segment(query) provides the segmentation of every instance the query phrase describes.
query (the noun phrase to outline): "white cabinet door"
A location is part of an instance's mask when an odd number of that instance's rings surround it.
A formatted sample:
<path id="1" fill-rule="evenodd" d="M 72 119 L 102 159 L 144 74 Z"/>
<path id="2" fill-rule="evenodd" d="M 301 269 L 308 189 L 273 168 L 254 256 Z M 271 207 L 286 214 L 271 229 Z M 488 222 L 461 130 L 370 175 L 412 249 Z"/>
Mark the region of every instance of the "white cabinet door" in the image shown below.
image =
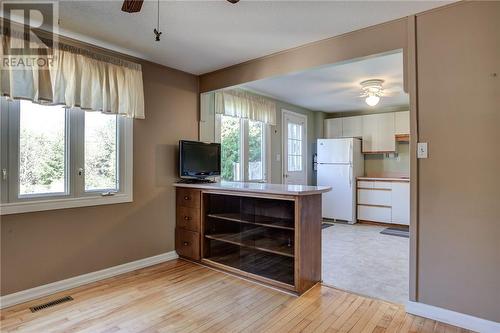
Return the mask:
<path id="1" fill-rule="evenodd" d="M 355 116 L 353 117 L 348 117 L 342 118 L 342 136 L 345 137 L 362 137 L 363 135 L 363 117 L 361 116 Z"/>
<path id="2" fill-rule="evenodd" d="M 406 225 L 409 225 L 410 219 L 410 187 L 409 183 L 397 182 L 393 182 L 392 187 L 392 215 L 391 222 L 394 223 Z"/>
<path id="3" fill-rule="evenodd" d="M 402 112 L 396 112 L 395 115 L 395 134 L 400 135 L 409 135 L 410 133 L 410 112 L 408 111 L 404 111 Z"/>
<path id="4" fill-rule="evenodd" d="M 342 118 L 334 118 L 330 119 L 326 119 L 324 122 L 324 128 L 325 138 L 338 138 L 342 137 Z"/>
<path id="5" fill-rule="evenodd" d="M 358 189 L 357 196 L 358 194 L 358 204 L 373 205 L 386 206 L 391 207 L 391 190 L 362 189 Z"/>
<path id="6" fill-rule="evenodd" d="M 372 221 L 376 222 L 389 223 L 391 222 L 391 208 L 385 207 L 366 206 L 358 205 L 357 213 L 358 215 L 358 220 Z"/>
<path id="7" fill-rule="evenodd" d="M 394 113 L 385 113 L 381 114 L 376 114 L 363 116 L 363 153 L 373 153 L 392 152 L 396 151 Z"/>

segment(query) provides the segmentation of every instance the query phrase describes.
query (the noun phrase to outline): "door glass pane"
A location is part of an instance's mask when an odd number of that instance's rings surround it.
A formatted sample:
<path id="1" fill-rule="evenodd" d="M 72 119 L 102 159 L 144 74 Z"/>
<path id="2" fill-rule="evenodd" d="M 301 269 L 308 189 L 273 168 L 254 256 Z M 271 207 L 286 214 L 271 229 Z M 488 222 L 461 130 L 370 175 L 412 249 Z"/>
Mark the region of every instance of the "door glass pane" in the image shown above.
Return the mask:
<path id="1" fill-rule="evenodd" d="M 249 120 L 248 127 L 249 127 L 248 140 L 249 147 L 248 152 L 249 156 L 248 173 L 249 173 L 248 178 L 250 180 L 264 180 L 263 145 L 263 122 L 253 121 Z"/>
<path id="2" fill-rule="evenodd" d="M 66 110 L 61 106 L 44 106 L 27 101 L 20 101 L 20 135 L 19 158 L 19 195 L 30 195 L 43 194 L 64 193 L 66 188 L 66 159 L 65 118 Z"/>
<path id="3" fill-rule="evenodd" d="M 85 191 L 104 190 L 118 190 L 117 153 L 117 116 L 104 114 L 99 112 L 85 112 L 85 167 Z"/>
<path id="4" fill-rule="evenodd" d="M 287 146 L 288 154 L 287 158 L 288 166 L 288 171 L 292 172 L 295 171 L 303 171 L 302 160 L 302 144 L 303 146 L 302 135 L 303 125 L 289 122 L 287 127 L 288 131 L 288 139 Z"/>
<path id="5" fill-rule="evenodd" d="M 240 123 L 240 119 L 238 118 L 227 116 L 222 116 L 221 119 L 221 179 L 228 181 L 237 181 L 241 180 L 240 174 L 240 158 L 241 154 L 240 149 L 241 128 Z"/>

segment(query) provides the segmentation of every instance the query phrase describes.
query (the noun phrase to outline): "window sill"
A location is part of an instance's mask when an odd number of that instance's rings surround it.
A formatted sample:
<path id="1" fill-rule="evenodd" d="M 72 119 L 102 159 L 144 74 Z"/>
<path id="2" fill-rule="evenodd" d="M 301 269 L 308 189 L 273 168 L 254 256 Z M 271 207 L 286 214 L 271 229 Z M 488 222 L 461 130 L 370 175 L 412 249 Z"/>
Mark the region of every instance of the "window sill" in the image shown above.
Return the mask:
<path id="1" fill-rule="evenodd" d="M 6 215 L 23 213 L 71 208 L 93 206 L 133 202 L 133 194 L 123 193 L 121 194 L 116 194 L 112 196 L 100 196 L 73 198 L 57 199 L 30 201 L 0 204 L 0 215 Z"/>

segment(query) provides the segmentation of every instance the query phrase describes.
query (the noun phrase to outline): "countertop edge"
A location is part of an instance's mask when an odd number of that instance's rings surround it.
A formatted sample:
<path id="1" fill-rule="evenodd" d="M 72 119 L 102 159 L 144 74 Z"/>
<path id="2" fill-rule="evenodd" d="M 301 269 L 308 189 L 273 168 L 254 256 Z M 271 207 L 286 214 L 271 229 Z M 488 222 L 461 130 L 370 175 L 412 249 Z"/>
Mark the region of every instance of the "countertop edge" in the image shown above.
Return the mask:
<path id="1" fill-rule="evenodd" d="M 410 179 L 408 178 L 387 177 L 366 177 L 362 176 L 364 177 L 357 177 L 357 180 L 362 180 L 371 181 L 369 180 L 376 181 L 384 181 L 403 182 L 410 182 Z"/>
<path id="2" fill-rule="evenodd" d="M 178 183 L 174 183 L 173 186 L 183 188 L 195 188 L 205 190 L 217 191 L 236 192 L 252 193 L 267 194 L 282 195 L 297 196 L 303 196 L 319 194 L 325 193 L 331 191 L 332 187 L 324 187 L 317 189 L 313 189 L 301 191 L 295 191 L 272 189 L 264 189 L 242 188 L 234 188 L 230 187 L 214 186 L 216 184 L 194 184 Z M 273 185 L 279 185 L 278 183 Z"/>

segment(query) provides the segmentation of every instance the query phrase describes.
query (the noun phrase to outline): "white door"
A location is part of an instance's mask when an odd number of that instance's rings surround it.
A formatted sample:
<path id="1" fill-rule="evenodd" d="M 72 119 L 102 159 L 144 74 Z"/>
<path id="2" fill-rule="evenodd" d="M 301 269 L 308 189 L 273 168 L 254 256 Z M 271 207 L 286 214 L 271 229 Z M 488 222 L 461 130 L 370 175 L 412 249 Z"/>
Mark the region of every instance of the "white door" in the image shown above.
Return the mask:
<path id="1" fill-rule="evenodd" d="M 322 209 L 323 217 L 347 221 L 352 223 L 355 222 L 355 204 L 353 187 L 354 183 L 351 165 L 341 164 L 318 164 L 318 185 L 323 186 L 328 186 L 333 187 L 331 191 L 322 194 Z"/>
<path id="2" fill-rule="evenodd" d="M 410 184 L 406 183 L 394 182 L 392 186 L 392 215 L 391 222 L 399 224 L 409 225 L 410 217 Z"/>
<path id="3" fill-rule="evenodd" d="M 306 147 L 307 143 L 307 120 L 306 116 L 289 111 L 283 110 L 282 122 L 283 144 L 283 184 L 299 184 L 303 185 L 307 184 L 307 151 Z"/>
<path id="4" fill-rule="evenodd" d="M 353 139 L 348 138 L 346 139 L 318 139 L 317 144 L 317 163 L 352 163 L 353 149 Z"/>

